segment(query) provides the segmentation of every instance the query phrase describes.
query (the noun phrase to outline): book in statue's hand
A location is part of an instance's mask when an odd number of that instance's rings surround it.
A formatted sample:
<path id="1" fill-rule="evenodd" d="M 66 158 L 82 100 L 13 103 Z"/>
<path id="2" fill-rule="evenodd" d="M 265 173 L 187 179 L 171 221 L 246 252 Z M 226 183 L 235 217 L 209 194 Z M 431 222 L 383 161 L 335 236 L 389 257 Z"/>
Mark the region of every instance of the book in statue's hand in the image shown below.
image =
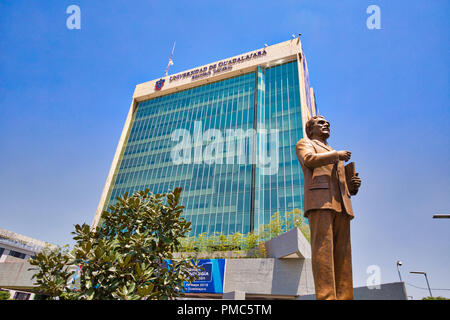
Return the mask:
<path id="1" fill-rule="evenodd" d="M 353 176 L 355 175 L 355 163 L 353 162 L 349 162 L 345 167 L 345 173 L 347 185 L 349 185 Z"/>
<path id="2" fill-rule="evenodd" d="M 357 176 L 357 174 L 355 170 L 355 163 L 353 162 L 349 162 L 345 167 L 345 173 L 347 186 L 351 195 L 356 195 L 356 194 L 358 190 L 354 190 L 353 186 L 352 179 L 354 176 Z"/>

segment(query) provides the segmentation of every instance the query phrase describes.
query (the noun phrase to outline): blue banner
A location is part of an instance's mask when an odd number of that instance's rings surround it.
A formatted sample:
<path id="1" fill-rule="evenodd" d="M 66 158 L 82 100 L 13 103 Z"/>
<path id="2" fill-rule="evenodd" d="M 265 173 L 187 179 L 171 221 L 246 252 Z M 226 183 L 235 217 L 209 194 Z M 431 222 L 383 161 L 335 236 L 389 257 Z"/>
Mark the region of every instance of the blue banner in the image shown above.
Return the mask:
<path id="1" fill-rule="evenodd" d="M 185 282 L 185 288 L 184 292 L 189 293 L 223 293 L 224 276 L 225 264 L 225 259 L 200 259 L 195 262 L 204 269 L 196 271 L 192 271 L 199 276 L 198 280 L 191 283 Z"/>

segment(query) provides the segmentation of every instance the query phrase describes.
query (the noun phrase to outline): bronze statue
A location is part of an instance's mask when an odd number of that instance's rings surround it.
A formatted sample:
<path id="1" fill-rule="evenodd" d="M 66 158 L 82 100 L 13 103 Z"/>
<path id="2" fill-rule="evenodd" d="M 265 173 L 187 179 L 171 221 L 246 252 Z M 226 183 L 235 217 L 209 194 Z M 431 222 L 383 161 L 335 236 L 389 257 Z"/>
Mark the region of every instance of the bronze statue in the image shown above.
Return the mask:
<path id="1" fill-rule="evenodd" d="M 352 263 L 351 258 L 350 229 L 350 220 L 354 217 L 350 199 L 350 195 L 356 195 L 361 184 L 361 180 L 354 171 L 354 162 L 344 166 L 344 162 L 349 161 L 352 152 L 346 151 L 337 151 L 331 148 L 327 143 L 330 133 L 330 124 L 323 116 L 315 116 L 306 122 L 305 130 L 308 138 L 304 138 L 296 143 L 296 153 L 304 174 L 304 183 L 305 215 L 309 220 L 311 234 L 312 266 L 315 285 L 316 299 L 341 300 L 353 299 Z"/>

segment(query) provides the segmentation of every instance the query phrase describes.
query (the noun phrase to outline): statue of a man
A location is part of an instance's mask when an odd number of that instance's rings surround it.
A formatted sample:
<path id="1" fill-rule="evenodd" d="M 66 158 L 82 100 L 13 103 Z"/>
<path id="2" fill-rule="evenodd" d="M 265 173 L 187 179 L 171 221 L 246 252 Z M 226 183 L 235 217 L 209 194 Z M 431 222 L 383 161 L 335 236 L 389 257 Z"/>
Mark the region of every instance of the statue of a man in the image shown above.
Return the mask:
<path id="1" fill-rule="evenodd" d="M 308 138 L 304 138 L 296 143 L 296 153 L 304 174 L 304 183 L 305 215 L 309 220 L 311 234 L 312 268 L 315 285 L 316 299 L 332 299 L 344 300 L 353 299 L 353 292 L 352 269 L 350 235 L 350 220 L 354 218 L 350 197 L 358 192 L 361 182 L 358 173 L 352 175 L 347 182 L 344 162 L 349 160 L 352 152 L 346 151 L 337 151 L 331 148 L 327 143 L 330 133 L 330 124 L 323 116 L 315 116 L 306 122 L 305 130 Z"/>

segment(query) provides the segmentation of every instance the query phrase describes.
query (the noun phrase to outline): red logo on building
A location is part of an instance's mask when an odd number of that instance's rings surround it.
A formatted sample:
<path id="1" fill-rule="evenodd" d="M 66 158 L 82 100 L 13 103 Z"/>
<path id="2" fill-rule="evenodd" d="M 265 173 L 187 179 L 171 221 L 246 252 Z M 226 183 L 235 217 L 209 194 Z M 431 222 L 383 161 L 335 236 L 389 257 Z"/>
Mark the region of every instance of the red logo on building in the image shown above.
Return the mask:
<path id="1" fill-rule="evenodd" d="M 163 87 L 165 80 L 166 79 L 161 79 L 157 81 L 155 85 L 155 90 L 161 90 L 162 86 Z"/>

